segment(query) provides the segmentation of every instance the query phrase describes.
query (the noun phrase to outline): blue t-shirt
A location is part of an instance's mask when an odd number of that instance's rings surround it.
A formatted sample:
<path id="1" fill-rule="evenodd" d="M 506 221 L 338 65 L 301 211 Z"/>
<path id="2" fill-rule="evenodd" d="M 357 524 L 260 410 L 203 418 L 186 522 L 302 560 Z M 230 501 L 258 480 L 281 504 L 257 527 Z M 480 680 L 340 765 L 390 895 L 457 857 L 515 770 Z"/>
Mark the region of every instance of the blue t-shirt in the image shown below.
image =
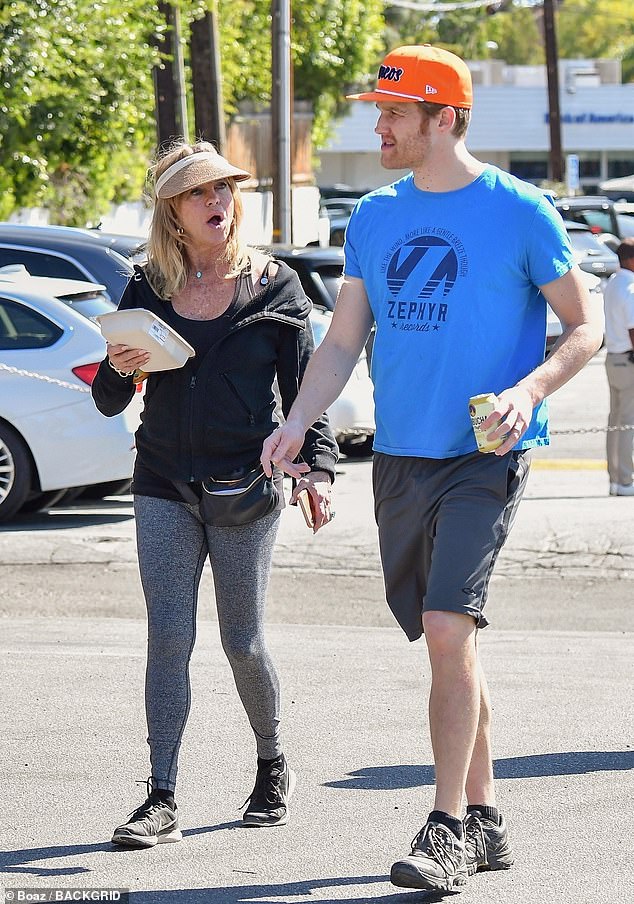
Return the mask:
<path id="1" fill-rule="evenodd" d="M 538 287 L 564 275 L 574 263 L 563 221 L 549 198 L 536 188 L 490 165 L 474 181 L 463 189 L 440 193 L 421 191 L 415 186 L 412 174 L 388 186 L 373 191 L 359 200 L 348 224 L 345 243 L 345 274 L 363 279 L 376 324 L 372 361 L 376 417 L 375 450 L 391 455 L 448 458 L 476 451 L 477 447 L 468 412 L 468 398 L 486 392 L 498 393 L 514 385 L 544 361 L 547 304 Z M 548 444 L 547 408 L 544 402 L 535 409 L 530 426 L 516 449 Z"/>

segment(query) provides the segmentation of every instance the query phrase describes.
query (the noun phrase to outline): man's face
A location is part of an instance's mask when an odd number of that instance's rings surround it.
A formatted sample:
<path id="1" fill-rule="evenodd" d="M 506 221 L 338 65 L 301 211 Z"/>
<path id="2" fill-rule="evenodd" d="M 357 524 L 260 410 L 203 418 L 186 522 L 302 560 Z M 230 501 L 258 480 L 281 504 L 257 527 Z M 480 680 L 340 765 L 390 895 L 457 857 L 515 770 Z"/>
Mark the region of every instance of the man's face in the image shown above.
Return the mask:
<path id="1" fill-rule="evenodd" d="M 431 149 L 430 130 L 430 120 L 416 103 L 404 103 L 380 102 L 376 105 L 379 112 L 379 117 L 374 131 L 381 137 L 381 165 L 387 169 L 414 169 L 422 165 L 428 157 Z"/>

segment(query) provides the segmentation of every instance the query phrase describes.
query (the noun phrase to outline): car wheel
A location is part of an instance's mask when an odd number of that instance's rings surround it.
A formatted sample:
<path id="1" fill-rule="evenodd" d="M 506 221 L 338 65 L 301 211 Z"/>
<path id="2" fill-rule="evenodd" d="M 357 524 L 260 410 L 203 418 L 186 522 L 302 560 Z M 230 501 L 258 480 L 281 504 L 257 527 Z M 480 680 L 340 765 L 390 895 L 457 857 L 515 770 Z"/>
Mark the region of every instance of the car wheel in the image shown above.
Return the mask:
<path id="1" fill-rule="evenodd" d="M 0 423 L 0 522 L 9 520 L 23 505 L 27 499 L 31 488 L 31 465 L 27 448 L 21 438 L 8 425 Z"/>
<path id="2" fill-rule="evenodd" d="M 359 436 L 351 436 L 338 441 L 338 445 L 341 452 L 350 458 L 364 458 L 372 456 L 374 435 L 361 435 Z"/>
<path id="3" fill-rule="evenodd" d="M 63 497 L 66 491 L 65 489 L 61 489 L 37 493 L 37 494 L 31 498 L 27 499 L 21 507 L 20 513 L 34 513 L 50 509 Z"/>

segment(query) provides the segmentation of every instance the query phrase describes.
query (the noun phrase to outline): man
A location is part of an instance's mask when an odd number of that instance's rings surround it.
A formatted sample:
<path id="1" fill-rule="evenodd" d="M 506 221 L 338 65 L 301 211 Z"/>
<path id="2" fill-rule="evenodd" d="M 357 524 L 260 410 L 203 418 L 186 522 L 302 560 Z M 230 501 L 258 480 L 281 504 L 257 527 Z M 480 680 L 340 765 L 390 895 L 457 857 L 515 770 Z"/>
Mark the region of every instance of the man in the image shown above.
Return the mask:
<path id="1" fill-rule="evenodd" d="M 486 683 L 477 655 L 476 632 L 487 624 L 483 611 L 491 570 L 510 527 L 528 473 L 527 449 L 549 442 L 544 398 L 571 378 L 599 347 L 602 331 L 574 264 L 562 221 L 545 194 L 470 155 L 464 141 L 472 104 L 471 78 L 466 64 L 452 53 L 426 45 L 399 48 L 387 55 L 379 71 L 377 89 L 351 98 L 377 102 L 382 165 L 388 169 L 411 168 L 409 176 L 362 197 L 351 217 L 346 234 L 344 278 L 329 332 L 309 365 L 298 397 L 286 422 L 265 443 L 261 459 L 268 471 L 272 462 L 299 479 L 303 466 L 293 464 L 306 429 L 342 390 L 375 321 L 372 373 L 375 389 L 376 427 L 373 481 L 380 547 L 388 603 L 410 641 L 424 634 L 432 670 L 429 715 L 436 779 L 434 807 L 406 857 L 392 865 L 391 880 L 397 886 L 436 890 L 458 890 L 476 870 L 506 868 L 514 862 L 505 824 L 495 805 L 490 737 L 491 710 Z M 502 441 L 493 454 L 478 453 L 469 417 L 469 398 L 487 391 L 497 394 L 494 409 L 482 424 L 490 439 Z M 564 330 L 548 360 L 544 362 L 546 300 L 562 320 Z M 469 806 L 463 823 L 463 795 Z"/>
<path id="2" fill-rule="evenodd" d="M 634 238 L 626 238 L 617 249 L 621 269 L 609 279 L 604 295 L 606 347 L 606 369 L 610 392 L 610 409 L 608 426 L 617 428 L 623 425 L 634 424 Z M 610 495 L 625 496 L 634 496 L 633 469 L 633 444 L 634 432 L 630 430 L 615 430 L 607 432 L 607 456 L 610 487 Z"/>

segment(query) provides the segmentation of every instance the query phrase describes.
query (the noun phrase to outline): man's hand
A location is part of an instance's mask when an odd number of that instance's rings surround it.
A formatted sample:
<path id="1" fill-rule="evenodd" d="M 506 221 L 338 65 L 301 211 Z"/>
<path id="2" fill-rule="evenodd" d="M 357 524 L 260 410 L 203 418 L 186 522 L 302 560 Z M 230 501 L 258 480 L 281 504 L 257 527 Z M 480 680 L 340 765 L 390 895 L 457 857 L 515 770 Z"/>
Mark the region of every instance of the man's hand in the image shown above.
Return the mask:
<path id="1" fill-rule="evenodd" d="M 516 386 L 502 392 L 497 398 L 494 410 L 490 413 L 482 424 L 481 428 L 486 434 L 487 440 L 492 441 L 505 436 L 504 442 L 493 451 L 495 455 L 502 456 L 509 452 L 513 449 L 527 429 L 531 421 L 533 409 L 533 401 L 529 391 L 521 387 Z M 497 421 L 501 422 L 493 429 Z"/>
<path id="2" fill-rule="evenodd" d="M 272 476 L 273 465 L 277 466 L 285 473 L 299 480 L 306 473 L 310 471 L 309 465 L 305 463 L 293 463 L 303 445 L 306 431 L 288 422 L 278 427 L 264 442 L 260 461 L 267 476 Z"/>

